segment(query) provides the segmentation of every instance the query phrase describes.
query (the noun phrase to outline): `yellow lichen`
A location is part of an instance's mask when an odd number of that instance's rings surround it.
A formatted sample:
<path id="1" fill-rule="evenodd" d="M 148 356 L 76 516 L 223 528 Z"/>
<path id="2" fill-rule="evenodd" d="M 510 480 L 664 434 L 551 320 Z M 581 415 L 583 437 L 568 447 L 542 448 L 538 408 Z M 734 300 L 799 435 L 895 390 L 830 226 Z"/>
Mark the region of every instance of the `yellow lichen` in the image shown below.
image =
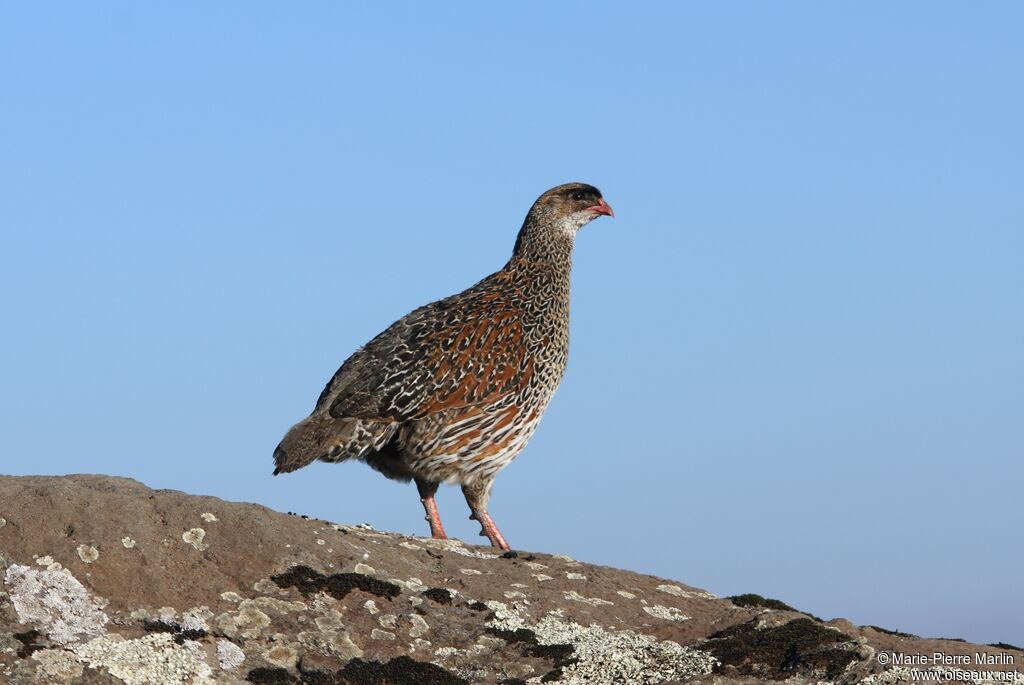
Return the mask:
<path id="1" fill-rule="evenodd" d="M 297 652 L 293 647 L 286 645 L 277 645 L 264 652 L 263 657 L 270 663 L 283 668 L 289 668 L 294 666 L 298 656 Z"/>
<path id="2" fill-rule="evenodd" d="M 228 612 L 220 615 L 215 619 L 215 623 L 225 635 L 230 638 L 242 637 L 251 639 L 258 637 L 263 630 L 271 624 L 269 616 L 259 609 L 254 601 L 246 599 L 241 602 L 236 612 Z"/>
<path id="3" fill-rule="evenodd" d="M 39 663 L 38 673 L 47 676 L 47 683 L 52 679 L 56 681 L 66 681 L 82 676 L 84 668 L 71 653 L 63 650 L 49 649 L 45 649 L 32 653 L 31 658 Z"/>

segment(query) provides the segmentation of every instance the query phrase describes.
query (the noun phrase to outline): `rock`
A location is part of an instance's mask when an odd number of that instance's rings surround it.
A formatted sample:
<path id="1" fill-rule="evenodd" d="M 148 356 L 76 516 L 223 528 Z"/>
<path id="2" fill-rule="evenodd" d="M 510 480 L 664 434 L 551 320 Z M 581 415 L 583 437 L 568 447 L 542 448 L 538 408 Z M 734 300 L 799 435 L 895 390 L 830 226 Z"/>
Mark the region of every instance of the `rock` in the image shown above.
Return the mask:
<path id="1" fill-rule="evenodd" d="M 158 685 L 169 684 L 312 683 L 424 685 L 552 683 L 601 685 L 681 683 L 752 683 L 779 679 L 795 685 L 819 681 L 885 683 L 910 681 L 912 669 L 878 660 L 881 654 L 1008 654 L 1012 661 L 985 670 L 1012 670 L 1024 662 L 1021 650 L 925 639 L 836 619 L 826 623 L 775 600 L 747 594 L 735 602 L 669 580 L 586 564 L 562 555 L 505 554 L 455 541 L 434 541 L 282 514 L 260 506 L 150 489 L 134 480 L 100 476 L 0 478 L 0 683 L 35 683 Z"/>

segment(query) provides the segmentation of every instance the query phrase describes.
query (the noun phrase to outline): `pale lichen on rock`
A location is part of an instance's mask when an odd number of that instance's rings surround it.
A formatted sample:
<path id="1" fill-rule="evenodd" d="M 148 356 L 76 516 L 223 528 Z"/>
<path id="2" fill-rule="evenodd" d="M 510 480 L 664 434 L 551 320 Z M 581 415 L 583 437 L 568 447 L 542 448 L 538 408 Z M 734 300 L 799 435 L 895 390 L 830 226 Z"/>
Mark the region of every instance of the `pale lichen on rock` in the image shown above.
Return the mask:
<path id="1" fill-rule="evenodd" d="M 566 600 L 575 601 L 591 605 L 592 606 L 610 606 L 614 604 L 613 602 L 597 597 L 586 597 L 574 590 L 563 593 Z"/>
<path id="2" fill-rule="evenodd" d="M 50 570 L 41 570 L 14 563 L 6 570 L 5 580 L 11 600 L 21 622 L 32 626 L 58 644 L 70 645 L 85 637 L 103 634 L 109 619 L 102 609 L 99 601 L 66 569 Z"/>
<path id="3" fill-rule="evenodd" d="M 195 549 L 198 551 L 202 551 L 208 548 L 208 544 L 204 543 L 204 539 L 206 535 L 206 531 L 204 529 L 196 527 L 188 530 L 182 533 L 181 537 L 184 542 L 191 545 Z"/>
<path id="4" fill-rule="evenodd" d="M 402 582 L 392 579 L 392 582 L 397 582 L 413 593 L 419 593 L 428 589 L 419 577 L 411 577 L 407 580 Z"/>
<path id="5" fill-rule="evenodd" d="M 228 638 L 247 638 L 251 639 L 259 636 L 262 631 L 271 624 L 270 616 L 260 610 L 254 600 L 246 599 L 239 603 L 237 611 L 227 612 L 217 616 L 215 623 L 222 633 Z"/>
<path id="6" fill-rule="evenodd" d="M 81 676 L 85 669 L 72 652 L 63 650 L 49 649 L 44 649 L 31 654 L 32 660 L 38 662 L 38 672 L 44 675 L 46 679 L 55 682 L 65 682 Z"/>
<path id="7" fill-rule="evenodd" d="M 301 601 L 290 601 L 279 599 L 275 597 L 261 596 L 251 600 L 253 605 L 264 611 L 280 615 L 306 610 L 308 608 L 306 603 Z"/>
<path id="8" fill-rule="evenodd" d="M 422 541 L 431 547 L 454 553 L 462 556 L 488 560 L 497 559 L 499 555 L 466 548 L 461 541 L 453 539 L 441 539 L 423 538 Z"/>
<path id="9" fill-rule="evenodd" d="M 346 660 L 363 656 L 363 650 L 353 642 L 347 631 L 340 629 L 326 629 L 318 627 L 317 631 L 303 631 L 297 636 L 300 643 L 308 647 L 334 656 L 342 660 Z"/>
<path id="10" fill-rule="evenodd" d="M 691 619 L 676 607 L 667 607 L 660 605 L 642 607 L 644 611 L 652 616 L 666 620 L 673 621 L 683 621 Z"/>
<path id="11" fill-rule="evenodd" d="M 264 651 L 263 658 L 270 663 L 283 668 L 289 668 L 295 665 L 298 658 L 298 653 L 295 648 L 289 645 L 275 645 Z"/>
<path id="12" fill-rule="evenodd" d="M 199 643 L 187 640 L 181 645 L 177 645 L 170 634 L 161 632 L 136 639 L 127 640 L 119 635 L 99 637 L 76 647 L 75 652 L 85 663 L 94 668 L 106 668 L 109 672 L 129 685 L 153 685 L 157 683 L 188 683 L 192 685 L 214 685 L 213 671 L 205 659 L 205 653 Z"/>
<path id="13" fill-rule="evenodd" d="M 89 545 L 79 545 L 76 549 L 78 556 L 84 563 L 89 564 L 95 562 L 99 557 L 99 551 L 95 546 Z"/>
<path id="14" fill-rule="evenodd" d="M 657 586 L 657 590 L 679 597 L 689 598 L 712 599 L 718 599 L 717 595 L 704 591 L 693 591 L 687 590 L 677 585 L 665 584 L 661 584 Z"/>
<path id="15" fill-rule="evenodd" d="M 224 670 L 231 671 L 236 669 L 241 666 L 245 659 L 245 653 L 239 646 L 227 639 L 221 639 L 217 641 L 217 655 L 219 667 Z"/>
<path id="16" fill-rule="evenodd" d="M 410 637 L 417 638 L 421 637 L 429 632 L 430 626 L 424 618 L 418 614 L 412 614 L 408 617 L 412 626 L 409 631 Z"/>
<path id="17" fill-rule="evenodd" d="M 280 593 L 283 591 L 274 582 L 267 578 L 263 578 L 253 584 L 253 590 L 262 594 L 273 594 Z"/>
<path id="18" fill-rule="evenodd" d="M 211 629 L 208 624 L 209 619 L 213 618 L 214 614 L 205 604 L 204 606 L 196 607 L 183 611 L 180 619 L 175 623 L 186 631 L 198 631 L 207 632 Z"/>
<path id="19" fill-rule="evenodd" d="M 584 626 L 564 618 L 561 610 L 549 612 L 535 624 L 529 625 L 518 610 L 498 602 L 486 602 L 495 615 L 488 626 L 505 631 L 531 630 L 540 645 L 572 645 L 574 661 L 563 667 L 562 677 L 557 681 L 565 685 L 619 685 L 623 683 L 651 685 L 709 674 L 718 662 L 713 656 L 702 651 L 627 630 L 610 631 L 598 625 Z"/>
<path id="20" fill-rule="evenodd" d="M 315 618 L 314 622 L 317 628 L 322 631 L 333 631 L 343 629 L 344 625 L 341 614 L 336 611 L 331 611 Z"/>

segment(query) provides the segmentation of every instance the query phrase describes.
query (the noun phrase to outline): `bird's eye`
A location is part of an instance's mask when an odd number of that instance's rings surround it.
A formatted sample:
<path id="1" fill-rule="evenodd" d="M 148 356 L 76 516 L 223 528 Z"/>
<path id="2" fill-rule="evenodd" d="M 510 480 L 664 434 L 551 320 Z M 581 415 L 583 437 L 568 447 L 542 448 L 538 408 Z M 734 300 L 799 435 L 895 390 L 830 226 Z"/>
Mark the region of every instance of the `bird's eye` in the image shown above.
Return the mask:
<path id="1" fill-rule="evenodd" d="M 582 201 L 584 198 L 584 193 L 580 191 L 576 191 L 571 196 L 573 200 L 578 201 Z"/>

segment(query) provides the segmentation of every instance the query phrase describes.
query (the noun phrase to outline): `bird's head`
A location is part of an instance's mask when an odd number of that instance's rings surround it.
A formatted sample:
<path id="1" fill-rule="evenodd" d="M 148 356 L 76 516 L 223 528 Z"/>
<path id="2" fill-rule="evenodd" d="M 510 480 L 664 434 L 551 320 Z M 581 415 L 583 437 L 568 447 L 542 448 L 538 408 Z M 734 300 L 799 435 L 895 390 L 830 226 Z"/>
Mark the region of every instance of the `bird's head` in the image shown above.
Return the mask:
<path id="1" fill-rule="evenodd" d="M 601 193 L 596 187 L 582 183 L 567 183 L 548 190 L 539 197 L 531 209 L 527 219 L 543 222 L 574 236 L 577 231 L 592 220 L 602 215 L 614 217 L 614 213 L 611 207 L 603 198 Z"/>

